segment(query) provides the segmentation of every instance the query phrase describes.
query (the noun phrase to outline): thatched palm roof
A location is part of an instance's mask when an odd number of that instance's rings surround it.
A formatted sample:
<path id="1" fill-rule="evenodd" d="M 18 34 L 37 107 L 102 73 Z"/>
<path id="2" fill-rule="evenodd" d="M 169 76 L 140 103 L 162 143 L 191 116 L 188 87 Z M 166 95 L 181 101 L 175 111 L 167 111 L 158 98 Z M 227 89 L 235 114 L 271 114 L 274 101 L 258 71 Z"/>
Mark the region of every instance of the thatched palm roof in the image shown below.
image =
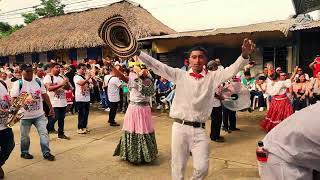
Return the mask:
<path id="1" fill-rule="evenodd" d="M 175 31 L 162 23 L 154 17 L 146 10 L 139 5 L 126 0 L 124 0 L 105 7 L 87 10 L 88 11 L 76 12 L 67 14 L 60 16 L 40 19 L 35 21 L 23 28 L 17 31 L 8 37 L 0 40 L 0 56 L 14 55 L 23 53 L 40 52 L 62 49 L 90 47 L 105 46 L 105 43 L 98 37 L 98 28 L 103 21 L 114 14 L 120 14 L 125 18 L 136 37 L 139 38 L 150 36 L 175 33 Z"/>

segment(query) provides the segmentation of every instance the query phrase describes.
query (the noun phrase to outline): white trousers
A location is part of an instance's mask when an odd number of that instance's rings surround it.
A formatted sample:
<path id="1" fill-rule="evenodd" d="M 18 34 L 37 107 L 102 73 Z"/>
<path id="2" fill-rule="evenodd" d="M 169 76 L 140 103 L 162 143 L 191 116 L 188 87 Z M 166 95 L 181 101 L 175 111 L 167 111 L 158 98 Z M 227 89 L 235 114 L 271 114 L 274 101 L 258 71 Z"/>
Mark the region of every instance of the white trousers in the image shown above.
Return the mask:
<path id="1" fill-rule="evenodd" d="M 266 163 L 260 164 L 258 162 L 259 168 L 259 173 L 261 177 L 262 180 L 312 180 L 312 170 L 310 169 L 298 166 L 297 165 L 288 163 L 281 159 L 271 153 L 268 156 L 268 160 Z"/>
<path id="2" fill-rule="evenodd" d="M 209 159 L 209 139 L 204 128 L 195 128 L 191 126 L 181 124 L 174 122 L 172 128 L 172 177 L 173 180 L 184 180 L 184 174 L 187 162 L 191 151 L 193 160 L 193 173 L 192 180 L 201 180 L 205 178 L 208 173 Z"/>

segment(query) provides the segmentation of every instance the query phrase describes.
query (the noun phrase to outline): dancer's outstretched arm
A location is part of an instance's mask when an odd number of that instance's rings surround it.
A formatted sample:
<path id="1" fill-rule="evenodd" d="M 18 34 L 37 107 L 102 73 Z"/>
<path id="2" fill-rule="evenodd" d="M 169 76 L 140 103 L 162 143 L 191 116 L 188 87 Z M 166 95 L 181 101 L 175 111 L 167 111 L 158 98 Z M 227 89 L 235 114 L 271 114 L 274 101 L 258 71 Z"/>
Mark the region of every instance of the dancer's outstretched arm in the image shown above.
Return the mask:
<path id="1" fill-rule="evenodd" d="M 152 69 L 154 73 L 165 78 L 166 79 L 173 82 L 176 82 L 177 77 L 180 72 L 182 72 L 183 71 L 177 68 L 173 68 L 165 64 L 154 58 L 143 52 L 139 52 L 137 58 L 145 64 L 151 69 Z"/>

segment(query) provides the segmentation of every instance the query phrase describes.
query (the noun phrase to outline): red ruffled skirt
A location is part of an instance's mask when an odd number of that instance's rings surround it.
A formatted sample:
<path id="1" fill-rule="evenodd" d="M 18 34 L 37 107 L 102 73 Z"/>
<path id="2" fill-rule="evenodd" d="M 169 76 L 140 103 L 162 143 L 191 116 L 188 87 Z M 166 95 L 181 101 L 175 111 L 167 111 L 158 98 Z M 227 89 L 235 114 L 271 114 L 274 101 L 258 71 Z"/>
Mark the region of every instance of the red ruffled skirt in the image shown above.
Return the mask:
<path id="1" fill-rule="evenodd" d="M 261 128 L 262 128 L 267 132 L 268 132 L 281 122 L 292 114 L 293 114 L 293 108 L 288 97 L 284 94 L 282 95 L 278 95 L 273 97 L 270 104 L 270 107 L 265 118 L 262 121 L 260 124 Z"/>

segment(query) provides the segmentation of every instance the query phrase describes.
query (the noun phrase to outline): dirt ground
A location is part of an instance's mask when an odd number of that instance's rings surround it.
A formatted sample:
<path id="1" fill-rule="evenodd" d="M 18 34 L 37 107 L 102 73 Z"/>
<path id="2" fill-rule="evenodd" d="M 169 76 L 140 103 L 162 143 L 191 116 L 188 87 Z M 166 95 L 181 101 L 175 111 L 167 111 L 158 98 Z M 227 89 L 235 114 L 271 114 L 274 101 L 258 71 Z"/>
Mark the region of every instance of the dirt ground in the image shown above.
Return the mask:
<path id="1" fill-rule="evenodd" d="M 76 133 L 77 125 L 77 115 L 68 115 L 66 118 L 65 129 L 67 135 L 71 137 L 69 141 L 57 139 L 57 135 L 50 135 L 50 147 L 54 155 L 56 155 L 56 161 L 50 162 L 43 160 L 40 149 L 39 140 L 39 136 L 33 126 L 31 133 L 31 142 L 30 153 L 36 157 L 32 160 L 20 159 L 20 135 L 19 124 L 13 128 L 16 142 L 16 146 L 12 154 L 7 162 L 3 167 L 6 173 L 6 179 L 15 180 L 69 180 L 73 179 L 82 180 L 98 180 L 113 179 L 129 180 L 159 179 L 164 180 L 171 179 L 170 157 L 171 129 L 172 122 L 167 113 L 153 112 L 154 117 L 159 155 L 157 160 L 152 164 L 136 166 L 121 160 L 117 157 L 112 156 L 114 150 L 119 140 L 121 133 L 121 127 L 111 127 L 107 125 L 107 112 L 95 110 L 96 111 L 90 112 L 89 121 L 90 134 L 84 135 L 79 135 Z M 255 150 L 257 142 L 265 135 L 259 127 L 259 122 L 263 117 L 266 112 L 237 112 L 238 126 L 242 131 L 233 132 L 229 134 L 222 132 L 227 142 L 223 143 L 210 142 L 211 152 L 208 180 L 252 180 L 259 179 L 256 162 Z M 192 159 L 190 157 L 186 171 L 186 179 L 190 179 L 192 172 Z M 124 114 L 118 114 L 116 118 L 119 123 L 122 124 Z M 210 120 L 206 126 L 209 135 Z"/>

